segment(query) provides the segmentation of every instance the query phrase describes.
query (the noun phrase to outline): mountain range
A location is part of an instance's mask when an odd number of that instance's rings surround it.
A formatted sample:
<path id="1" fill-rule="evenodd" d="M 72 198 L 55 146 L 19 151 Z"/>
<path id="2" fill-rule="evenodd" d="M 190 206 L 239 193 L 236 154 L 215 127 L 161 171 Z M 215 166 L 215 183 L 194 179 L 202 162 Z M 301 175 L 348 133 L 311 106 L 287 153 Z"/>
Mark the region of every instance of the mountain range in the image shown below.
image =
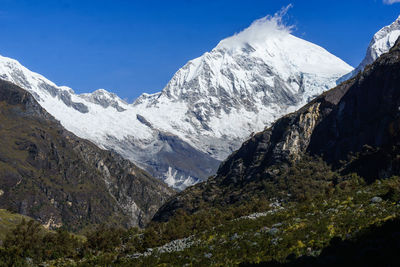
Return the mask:
<path id="1" fill-rule="evenodd" d="M 128 104 L 116 95 L 101 89 L 89 94 L 75 94 L 71 88 L 57 85 L 38 74 L 30 71 L 14 60 L 4 57 L 0 57 L 0 78 L 10 81 L 31 92 L 35 99 L 67 129 L 82 138 L 90 140 L 102 148 L 115 151 L 173 187 L 181 189 L 207 179 L 210 175 L 214 174 L 220 162 L 239 147 L 241 143 L 253 133 L 261 130 L 283 115 L 295 110 L 323 92 L 335 86 L 339 78 L 353 70 L 349 65 L 320 47 L 292 35 L 289 27 L 284 26 L 279 15 L 258 20 L 241 32 L 223 40 L 211 51 L 189 62 L 174 74 L 171 80 L 161 92 L 152 95 L 142 94 L 133 104 Z"/>
<path id="2" fill-rule="evenodd" d="M 0 207 L 6 209 L 1 212 L 0 221 L 7 220 L 0 232 L 0 265 L 111 266 L 195 265 L 204 266 L 238 265 L 245 266 L 303 264 L 307 266 L 359 264 L 377 266 L 394 262 L 391 258 L 399 248 L 400 180 L 400 17 L 390 25 L 383 28 L 373 36 L 364 59 L 355 69 L 322 48 L 292 35 L 291 28 L 282 24 L 281 13 L 255 21 L 245 30 L 221 41 L 214 49 L 191 61 L 177 71 L 165 88 L 159 93 L 142 95 L 130 104 L 104 89 L 85 94 L 77 94 L 69 87 L 59 86 L 10 58 L 0 57 Z M 13 230 L 10 224 L 18 224 Z"/>
<path id="3" fill-rule="evenodd" d="M 162 91 L 153 95 L 143 94 L 132 104 L 127 103 L 114 94 L 102 89 L 86 94 L 75 94 L 71 88 L 64 86 L 58 86 L 41 75 L 30 71 L 15 60 L 0 56 L 0 78 L 14 83 L 29 91 L 41 105 L 67 129 L 82 138 L 90 140 L 101 148 L 114 151 L 146 170 L 169 185 L 180 190 L 206 179 L 215 173 L 220 162 L 234 151 L 255 132 L 262 130 L 278 118 L 299 108 L 323 92 L 333 87 L 338 83 L 354 76 L 383 53 L 388 51 L 400 33 L 399 19 L 377 32 L 372 39 L 365 58 L 355 70 L 348 65 L 322 48 L 292 35 L 289 27 L 283 25 L 281 18 L 279 14 L 258 20 L 241 32 L 223 40 L 211 51 L 189 62 L 178 71 Z"/>

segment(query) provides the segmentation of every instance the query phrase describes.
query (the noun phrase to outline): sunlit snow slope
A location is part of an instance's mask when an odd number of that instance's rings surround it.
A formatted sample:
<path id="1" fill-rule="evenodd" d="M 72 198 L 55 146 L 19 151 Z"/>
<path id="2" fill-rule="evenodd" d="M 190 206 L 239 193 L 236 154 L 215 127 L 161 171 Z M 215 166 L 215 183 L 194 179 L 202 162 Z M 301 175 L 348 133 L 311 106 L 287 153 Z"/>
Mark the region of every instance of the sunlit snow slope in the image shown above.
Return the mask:
<path id="1" fill-rule="evenodd" d="M 38 74 L 31 72 L 16 61 L 5 57 L 0 57 L 0 78 L 13 82 L 30 91 L 44 108 L 59 120 L 69 130 L 81 137 L 91 140 L 103 148 L 114 150 L 148 170 L 154 175 L 172 186 L 181 189 L 205 179 L 215 171 L 219 163 L 254 132 L 259 131 L 284 114 L 293 111 L 324 91 L 335 86 L 337 79 L 353 70 L 349 65 L 319 46 L 293 36 L 288 28 L 282 26 L 279 15 L 256 20 L 250 27 L 239 33 L 222 41 L 211 51 L 189 62 L 179 70 L 161 92 L 150 95 L 145 93 L 132 104 L 128 104 L 115 95 L 104 90 L 98 90 L 90 94 L 77 95 L 69 87 L 60 87 Z"/>

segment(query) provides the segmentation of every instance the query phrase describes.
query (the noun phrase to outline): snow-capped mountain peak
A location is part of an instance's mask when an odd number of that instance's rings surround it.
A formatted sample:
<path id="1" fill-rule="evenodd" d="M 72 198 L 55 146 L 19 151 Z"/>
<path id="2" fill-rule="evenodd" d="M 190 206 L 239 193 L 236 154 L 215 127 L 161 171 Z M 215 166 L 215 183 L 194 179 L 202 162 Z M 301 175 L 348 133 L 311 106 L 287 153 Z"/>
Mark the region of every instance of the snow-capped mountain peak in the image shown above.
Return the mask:
<path id="1" fill-rule="evenodd" d="M 388 52 L 393 46 L 400 35 L 400 15 L 394 22 L 389 25 L 384 27 L 374 34 L 367 49 L 366 56 L 356 69 L 355 69 L 350 73 L 339 80 L 342 81 L 348 79 L 355 76 L 361 71 L 363 71 L 366 66 L 373 63 L 375 60 L 383 54 Z"/>
<path id="2" fill-rule="evenodd" d="M 168 132 L 173 132 L 196 147 L 218 159 L 222 160 L 244 140 L 251 132 L 260 130 L 280 116 L 294 110 L 322 92 L 335 86 L 338 78 L 351 71 L 353 68 L 321 47 L 294 36 L 290 32 L 290 27 L 284 26 L 279 15 L 259 19 L 240 33 L 222 40 L 215 48 L 199 57 L 190 61 L 177 72 L 159 95 L 148 97 L 142 96 L 134 105 L 142 110 L 146 110 L 146 114 L 141 114 L 153 125 L 163 125 Z M 168 110 L 169 112 L 158 114 L 157 110 Z"/>
<path id="3" fill-rule="evenodd" d="M 254 22 L 247 28 L 239 33 L 220 41 L 213 50 L 204 54 L 200 57 L 190 61 L 176 73 L 170 82 L 163 90 L 164 95 L 173 99 L 180 99 L 184 97 L 195 98 L 194 94 L 207 93 L 212 96 L 218 87 L 224 88 L 230 94 L 236 94 L 238 89 L 248 91 L 254 91 L 254 86 L 248 84 L 249 80 L 258 79 L 254 73 L 255 68 L 261 66 L 264 70 L 262 76 L 267 76 L 265 72 L 272 72 L 279 73 L 280 78 L 289 79 L 295 73 L 311 73 L 325 76 L 330 76 L 353 70 L 350 66 L 321 47 L 296 37 L 291 34 L 292 27 L 283 25 L 281 12 L 272 16 L 267 16 Z M 239 83 L 233 84 L 232 78 L 236 78 Z M 269 79 L 269 85 L 273 85 L 273 79 Z"/>
<path id="4" fill-rule="evenodd" d="M 384 53 L 388 52 L 400 35 L 400 15 L 393 23 L 389 25 L 384 27 L 375 34 L 372 39 L 367 52 L 367 58 L 363 61 L 364 65 L 373 63 L 378 57 Z"/>

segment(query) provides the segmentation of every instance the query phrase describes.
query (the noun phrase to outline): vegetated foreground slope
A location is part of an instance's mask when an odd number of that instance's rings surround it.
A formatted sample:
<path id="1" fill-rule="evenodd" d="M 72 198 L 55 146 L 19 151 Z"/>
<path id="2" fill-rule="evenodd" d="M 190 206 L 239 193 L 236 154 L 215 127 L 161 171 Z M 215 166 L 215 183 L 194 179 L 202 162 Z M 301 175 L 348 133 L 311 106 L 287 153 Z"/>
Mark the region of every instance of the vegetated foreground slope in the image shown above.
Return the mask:
<path id="1" fill-rule="evenodd" d="M 153 248 L 134 254 L 128 255 L 124 266 L 131 264 L 137 266 L 154 266 L 158 264 L 165 264 L 173 266 L 182 266 L 189 264 L 200 266 L 235 266 L 241 263 L 258 263 L 263 261 L 269 264 L 278 262 L 282 264 L 298 263 L 297 257 L 309 257 L 309 264 L 335 266 L 361 262 L 368 263 L 364 266 L 397 266 L 385 264 L 398 262 L 398 249 L 400 245 L 398 241 L 399 229 L 393 226 L 398 226 L 400 211 L 400 181 L 398 176 L 368 184 L 355 174 L 348 176 L 336 176 L 344 179 L 335 185 L 331 184 L 326 190 L 315 192 L 311 187 L 302 189 L 310 194 L 309 199 L 300 201 L 254 200 L 242 204 L 202 210 L 190 215 L 180 212 L 167 223 L 155 223 L 145 234 L 147 244 L 153 242 Z M 312 180 L 309 176 L 303 174 L 294 178 Z M 178 240 L 164 245 L 170 237 L 180 238 Z M 386 232 L 379 232 L 379 226 L 386 227 Z M 383 253 L 374 256 L 373 261 L 368 262 L 372 257 L 371 253 Z M 349 250 L 341 246 L 342 239 Z"/>
<path id="2" fill-rule="evenodd" d="M 321 156 L 324 161 L 343 173 L 355 172 L 370 181 L 379 178 L 384 178 L 399 174 L 399 162 L 397 156 L 399 148 L 399 137 L 398 133 L 400 117 L 399 109 L 400 103 L 400 45 L 398 41 L 390 52 L 381 56 L 376 62 L 368 67 L 356 77 L 323 94 L 299 110 L 280 119 L 265 131 L 258 133 L 248 140 L 221 165 L 216 176 L 179 194 L 163 206 L 156 214 L 155 220 L 165 220 L 180 208 L 193 213 L 203 205 L 227 204 L 239 201 L 258 193 L 271 192 L 278 197 L 291 197 L 290 182 L 286 181 L 289 175 L 289 166 L 307 155 Z M 326 177 L 331 183 L 334 177 Z"/>
<path id="3" fill-rule="evenodd" d="M 313 256 L 308 253 L 296 259 L 295 254 L 291 254 L 286 262 L 279 262 L 276 260 L 253 263 L 246 262 L 238 265 L 242 267 L 269 266 L 273 266 L 277 267 L 282 266 L 360 266 L 368 267 L 383 266 L 398 266 L 399 263 L 398 252 L 400 248 L 400 242 L 399 238 L 400 232 L 400 219 L 383 222 L 378 225 L 373 225 L 363 230 L 353 238 L 344 240 L 336 237 L 331 240 L 328 246 L 323 249 L 319 255 Z"/>
<path id="4" fill-rule="evenodd" d="M 331 184 L 323 191 L 316 191 L 306 187 L 302 189 L 310 194 L 306 200 L 298 201 L 288 201 L 268 200 L 260 198 L 236 205 L 204 209 L 191 215 L 180 211 L 167 223 L 153 223 L 141 230 L 134 228 L 127 230 L 104 227 L 92 229 L 85 234 L 86 238 L 77 239 L 61 231 L 49 237 L 35 234 L 31 226 L 20 225 L 6 238 L 4 248 L 0 248 L 0 262 L 26 262 L 30 260 L 37 264 L 56 266 L 181 266 L 189 265 L 200 266 L 235 266 L 242 263 L 246 265 L 260 262 L 286 264 L 301 262 L 315 263 L 332 265 L 349 263 L 368 262 L 367 266 L 393 266 L 385 264 L 395 262 L 399 249 L 398 236 L 399 232 L 397 219 L 400 214 L 400 180 L 398 176 L 368 184 L 355 174 L 343 176 L 335 172 L 337 184 Z M 317 162 L 311 163 L 320 167 L 318 175 L 332 175 L 330 168 Z M 318 182 L 316 178 L 303 173 L 296 177 Z M 306 159 L 299 168 L 305 167 L 314 160 Z M 371 262 L 371 253 L 380 253 Z M 26 239 L 33 241 L 27 244 Z"/>
<path id="5" fill-rule="evenodd" d="M 0 207 L 22 214 L 27 215 L 52 228 L 63 226 L 73 230 L 79 230 L 90 224 L 108 223 L 123 226 L 144 225 L 151 217 L 157 209 L 174 192 L 168 187 L 120 156 L 113 152 L 102 150 L 90 142 L 79 138 L 67 131 L 49 114 L 37 103 L 30 93 L 8 82 L 0 80 Z"/>

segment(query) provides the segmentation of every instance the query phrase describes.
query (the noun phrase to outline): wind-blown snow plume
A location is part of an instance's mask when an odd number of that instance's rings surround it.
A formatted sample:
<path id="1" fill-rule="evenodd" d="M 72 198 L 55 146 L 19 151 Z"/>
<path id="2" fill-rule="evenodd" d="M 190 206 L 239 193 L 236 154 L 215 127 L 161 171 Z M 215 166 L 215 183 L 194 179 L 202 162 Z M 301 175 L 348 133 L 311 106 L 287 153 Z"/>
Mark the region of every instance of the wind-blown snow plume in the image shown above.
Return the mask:
<path id="1" fill-rule="evenodd" d="M 286 35 L 291 33 L 294 27 L 293 25 L 285 25 L 283 19 L 284 17 L 292 6 L 290 3 L 288 6 L 284 7 L 278 12 L 272 16 L 268 15 L 255 21 L 247 28 L 231 37 L 225 39 L 220 42 L 219 47 L 224 47 L 228 48 L 231 47 L 236 48 L 241 46 L 247 43 L 252 44 L 261 43 L 270 38 L 281 35 Z"/>

